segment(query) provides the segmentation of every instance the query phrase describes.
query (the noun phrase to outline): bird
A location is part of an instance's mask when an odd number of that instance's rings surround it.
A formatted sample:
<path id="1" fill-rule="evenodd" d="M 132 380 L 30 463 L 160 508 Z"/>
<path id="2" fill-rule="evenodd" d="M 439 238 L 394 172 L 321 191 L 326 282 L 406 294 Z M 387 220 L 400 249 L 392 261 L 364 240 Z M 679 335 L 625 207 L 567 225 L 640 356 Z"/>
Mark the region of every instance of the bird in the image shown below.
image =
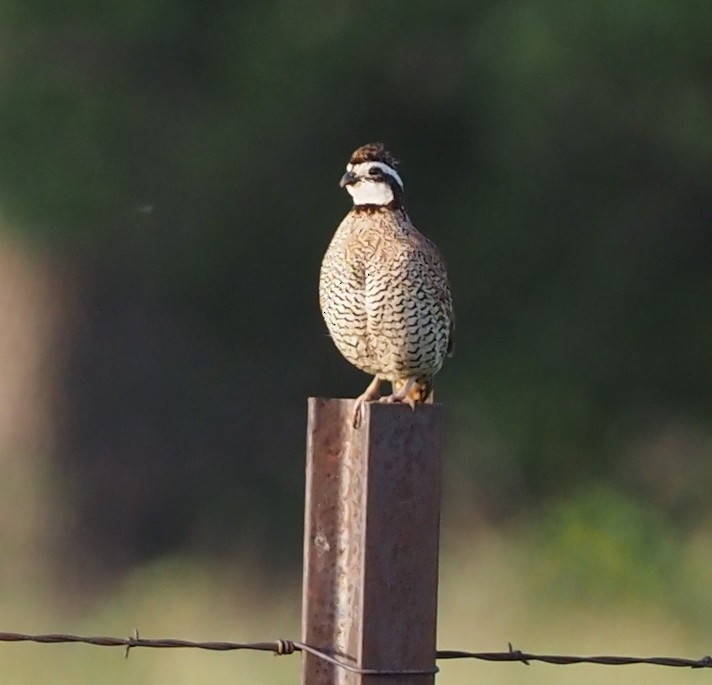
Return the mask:
<path id="1" fill-rule="evenodd" d="M 352 417 L 354 429 L 361 425 L 364 402 L 375 401 L 414 405 L 429 401 L 433 391 L 433 377 L 442 368 L 445 358 L 453 353 L 455 324 L 452 296 L 445 261 L 435 244 L 415 228 L 403 204 L 404 183 L 397 169 L 398 161 L 382 143 L 369 143 L 355 149 L 338 184 L 352 197 L 353 206 L 337 228 L 324 255 L 320 268 L 319 295 L 321 311 L 330 335 L 337 348 L 350 363 L 374 377 L 367 389 L 356 398 Z M 391 394 L 380 397 L 381 383 L 391 382 Z"/>

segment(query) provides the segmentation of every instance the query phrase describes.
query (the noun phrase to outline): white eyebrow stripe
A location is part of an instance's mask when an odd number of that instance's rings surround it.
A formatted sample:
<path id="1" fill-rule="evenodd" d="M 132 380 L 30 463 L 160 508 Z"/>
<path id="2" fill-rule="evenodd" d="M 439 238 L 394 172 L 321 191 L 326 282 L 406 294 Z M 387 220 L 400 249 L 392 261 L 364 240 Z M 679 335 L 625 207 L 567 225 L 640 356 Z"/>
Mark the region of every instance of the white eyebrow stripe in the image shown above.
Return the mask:
<path id="1" fill-rule="evenodd" d="M 381 162 L 364 162 L 355 165 L 351 164 L 347 165 L 347 171 L 355 173 L 358 177 L 368 177 L 369 168 L 376 167 L 396 180 L 402 190 L 405 187 L 402 180 L 398 173 L 393 168 L 386 164 Z"/>

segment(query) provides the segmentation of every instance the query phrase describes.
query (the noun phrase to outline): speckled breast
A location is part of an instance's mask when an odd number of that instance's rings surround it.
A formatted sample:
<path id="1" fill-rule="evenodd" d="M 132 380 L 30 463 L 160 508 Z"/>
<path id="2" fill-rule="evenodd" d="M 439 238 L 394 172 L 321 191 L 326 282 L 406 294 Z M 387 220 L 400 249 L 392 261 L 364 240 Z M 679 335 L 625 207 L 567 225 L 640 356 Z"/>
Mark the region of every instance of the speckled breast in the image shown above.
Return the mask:
<path id="1" fill-rule="evenodd" d="M 346 359 L 363 371 L 390 380 L 416 375 L 432 375 L 440 369 L 447 351 L 450 324 L 449 295 L 445 273 L 434 246 L 397 213 L 385 211 L 372 213 L 352 212 L 344 220 L 335 233 L 322 262 L 320 282 L 320 300 L 322 313 L 334 343 Z"/>

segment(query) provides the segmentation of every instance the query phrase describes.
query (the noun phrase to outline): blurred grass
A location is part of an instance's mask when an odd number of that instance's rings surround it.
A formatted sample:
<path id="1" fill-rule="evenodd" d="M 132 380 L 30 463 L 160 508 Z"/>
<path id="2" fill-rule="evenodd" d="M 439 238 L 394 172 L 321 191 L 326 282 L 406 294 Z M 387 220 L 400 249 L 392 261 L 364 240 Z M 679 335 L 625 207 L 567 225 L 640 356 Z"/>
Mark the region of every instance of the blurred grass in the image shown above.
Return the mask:
<path id="1" fill-rule="evenodd" d="M 677 655 L 697 658 L 710 651 L 707 636 L 712 625 L 712 594 L 708 577 L 712 562 L 712 528 L 704 528 L 678 541 L 641 505 L 637 507 L 610 492 L 595 488 L 556 505 L 536 523 L 522 522 L 508 528 L 485 527 L 472 536 L 450 528 L 444 529 L 440 595 L 439 647 L 502 652 L 510 641 L 515 647 L 534 652 L 585 654 Z M 126 636 L 137 626 L 144 637 L 177 637 L 190 639 L 251 641 L 299 636 L 299 579 L 277 581 L 246 560 L 219 564 L 184 558 L 166 558 L 139 568 L 97 599 L 87 595 L 52 597 L 49 587 L 3 587 L 0 593 L 1 630 L 34 632 L 69 632 Z M 211 653 L 194 650 L 134 650 L 125 662 L 121 650 L 77 645 L 54 646 L 11 644 L 0 646 L 0 670 L 7 685 L 31 683 L 122 683 L 143 684 L 299 682 L 299 657 L 275 659 L 263 653 Z M 709 677 L 708 673 L 640 666 L 622 667 L 523 665 L 465 661 L 441 663 L 440 683 L 570 683 L 660 683 L 688 685 Z"/>
<path id="2" fill-rule="evenodd" d="M 197 640 L 258 641 L 298 635 L 299 589 L 297 583 L 271 584 L 255 569 L 246 564 L 240 571 L 230 562 L 223 567 L 194 560 L 171 558 L 141 567 L 100 598 L 78 596 L 49 598 L 47 589 L 25 588 L 18 594 L 17 589 L 4 587 L 0 595 L 0 614 L 5 628 L 19 632 L 66 632 L 82 634 L 128 636 L 136 626 L 143 637 L 173 637 Z M 0 648 L 0 670 L 7 685 L 23 683 L 143 683 L 246 682 L 292 683 L 298 681 L 299 658 L 272 659 L 268 654 L 247 652 L 217 653 L 198 650 L 132 650 L 129 660 L 123 660 L 123 650 L 75 645 L 50 645 L 14 644 Z"/>

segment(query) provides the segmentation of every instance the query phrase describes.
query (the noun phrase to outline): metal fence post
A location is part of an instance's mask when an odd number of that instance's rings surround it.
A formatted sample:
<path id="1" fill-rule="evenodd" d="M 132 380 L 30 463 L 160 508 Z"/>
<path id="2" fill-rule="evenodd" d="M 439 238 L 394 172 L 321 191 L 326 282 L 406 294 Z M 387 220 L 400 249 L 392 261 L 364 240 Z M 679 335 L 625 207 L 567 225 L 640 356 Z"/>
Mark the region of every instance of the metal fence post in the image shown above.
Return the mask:
<path id="1" fill-rule="evenodd" d="M 435 653 L 441 473 L 441 438 L 442 408 L 438 405 L 421 405 L 414 411 L 407 406 L 372 403 L 365 406 L 362 426 L 356 430 L 351 427 L 352 400 L 309 398 L 302 618 L 302 640 L 362 669 L 397 671 L 426 671 L 434 669 Z M 392 676 L 355 674 L 305 653 L 303 660 L 303 685 L 433 685 L 434 674 Z"/>

